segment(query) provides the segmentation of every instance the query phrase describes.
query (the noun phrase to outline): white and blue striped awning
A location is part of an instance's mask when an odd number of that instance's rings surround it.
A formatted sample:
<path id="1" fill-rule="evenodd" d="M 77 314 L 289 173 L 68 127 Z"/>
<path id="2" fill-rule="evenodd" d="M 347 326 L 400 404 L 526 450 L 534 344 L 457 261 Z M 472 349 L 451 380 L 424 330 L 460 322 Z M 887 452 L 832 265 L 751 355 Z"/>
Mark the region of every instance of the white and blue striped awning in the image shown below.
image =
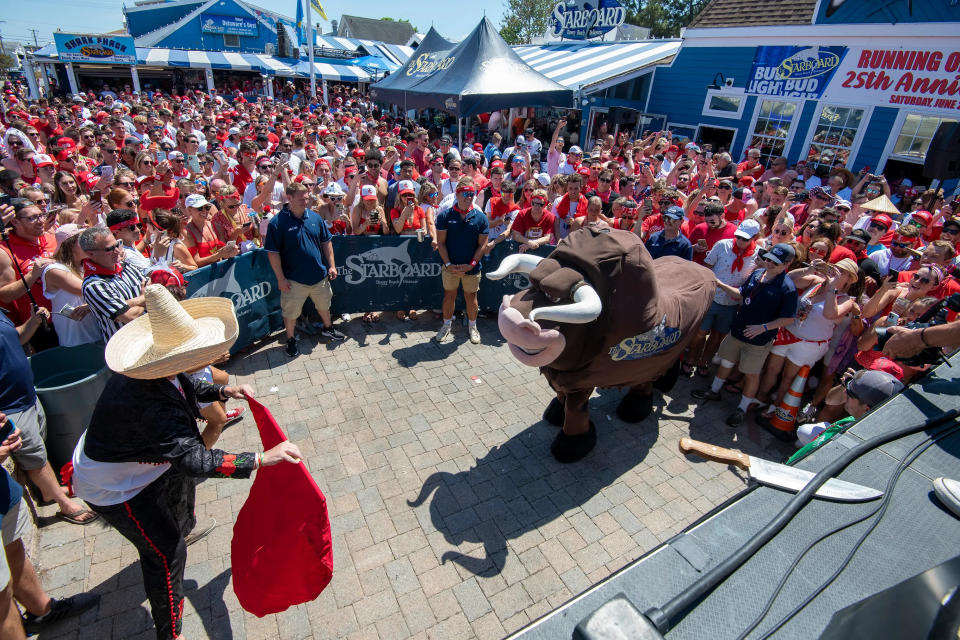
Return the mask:
<path id="1" fill-rule="evenodd" d="M 514 51 L 529 65 L 549 78 L 577 92 L 589 93 L 623 81 L 640 74 L 646 67 L 664 62 L 680 50 L 681 40 L 654 40 L 650 41 L 622 41 L 589 43 L 581 42 L 566 42 L 514 47 Z"/>
<path id="2" fill-rule="evenodd" d="M 138 64 L 148 66 L 200 68 L 245 71 L 254 71 L 268 75 L 293 76 L 297 73 L 292 66 L 272 56 L 262 54 L 185 50 L 158 48 L 137 48 Z"/>
<path id="3" fill-rule="evenodd" d="M 315 73 L 318 79 L 349 82 L 372 82 L 371 75 L 360 66 L 352 66 L 342 61 L 335 61 L 328 59 L 315 59 L 314 64 Z M 309 60 L 301 60 L 295 69 L 297 75 L 301 77 L 310 77 L 310 72 Z"/>
<path id="4" fill-rule="evenodd" d="M 394 64 L 398 67 L 403 65 L 412 54 L 414 49 L 408 46 L 391 44 L 383 42 L 326 35 L 315 34 L 316 46 L 334 50 L 348 51 L 352 52 L 362 49 L 371 55 L 377 55 Z"/>

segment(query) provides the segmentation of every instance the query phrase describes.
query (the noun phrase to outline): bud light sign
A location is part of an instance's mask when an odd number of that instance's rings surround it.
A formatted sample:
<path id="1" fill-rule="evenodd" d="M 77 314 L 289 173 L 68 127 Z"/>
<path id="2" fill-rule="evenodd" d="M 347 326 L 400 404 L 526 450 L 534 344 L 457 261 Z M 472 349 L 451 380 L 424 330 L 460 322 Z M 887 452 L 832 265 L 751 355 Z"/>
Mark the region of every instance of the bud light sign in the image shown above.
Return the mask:
<path id="1" fill-rule="evenodd" d="M 764 46 L 757 48 L 750 78 L 745 91 L 750 94 L 799 98 L 820 98 L 846 53 L 847 49 L 841 46 L 829 47 Z"/>
<path id="2" fill-rule="evenodd" d="M 626 9 L 616 0 L 569 0 L 559 2 L 555 5 L 550 18 L 550 35 L 564 39 L 584 40 L 603 35 L 624 23 L 626 16 Z"/>

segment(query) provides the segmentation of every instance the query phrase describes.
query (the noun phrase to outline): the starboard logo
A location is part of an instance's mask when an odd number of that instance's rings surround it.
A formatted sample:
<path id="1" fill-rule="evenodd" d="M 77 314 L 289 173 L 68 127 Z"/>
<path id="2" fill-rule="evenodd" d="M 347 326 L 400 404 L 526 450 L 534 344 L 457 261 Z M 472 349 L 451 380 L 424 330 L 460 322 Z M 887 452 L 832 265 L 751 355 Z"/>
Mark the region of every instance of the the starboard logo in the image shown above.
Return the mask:
<path id="1" fill-rule="evenodd" d="M 626 338 L 616 345 L 610 348 L 609 353 L 610 358 L 615 361 L 643 359 L 664 352 L 679 342 L 681 334 L 678 328 L 666 327 L 666 315 L 664 315 L 659 324 L 643 333 Z"/>
<path id="2" fill-rule="evenodd" d="M 190 298 L 207 297 L 225 297 L 231 299 L 238 317 L 250 312 L 249 306 L 258 301 L 267 298 L 273 290 L 272 283 L 268 281 L 258 282 L 243 288 L 235 276 L 236 263 L 232 263 L 222 277 L 214 279 L 203 285 L 189 296 Z"/>
<path id="3" fill-rule="evenodd" d="M 345 282 L 352 285 L 361 283 L 369 279 L 374 279 L 379 286 L 398 286 L 403 284 L 405 280 L 418 280 L 422 278 L 435 278 L 440 275 L 442 265 L 437 262 L 416 262 L 411 259 L 409 251 L 410 239 L 397 246 L 381 246 L 346 258 L 343 270 Z"/>
<path id="4" fill-rule="evenodd" d="M 584 1 L 578 2 L 559 2 L 555 5 L 550 18 L 550 30 L 553 37 L 582 40 L 600 36 L 618 27 L 624 23 L 626 16 L 626 9 L 616 0 L 596 0 Z"/>

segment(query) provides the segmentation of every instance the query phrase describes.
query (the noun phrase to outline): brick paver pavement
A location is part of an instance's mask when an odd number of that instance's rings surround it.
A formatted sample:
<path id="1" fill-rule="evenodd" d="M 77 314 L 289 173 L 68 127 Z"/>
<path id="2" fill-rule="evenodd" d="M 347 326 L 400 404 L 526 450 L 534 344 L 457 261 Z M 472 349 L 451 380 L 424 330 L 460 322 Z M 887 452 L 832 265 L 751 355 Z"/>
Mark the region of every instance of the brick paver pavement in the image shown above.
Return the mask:
<path id="1" fill-rule="evenodd" d="M 591 413 L 598 430 L 598 448 L 579 464 L 559 465 L 548 452 L 555 429 L 540 420 L 552 393 L 537 371 L 520 365 L 510 355 L 492 319 L 479 321 L 483 345 L 468 344 L 464 326 L 455 326 L 455 343 L 436 345 L 430 340 L 439 323 L 427 318 L 405 323 L 385 319 L 367 331 L 356 319 L 345 329 L 351 339 L 335 346 L 302 339 L 303 356 L 289 360 L 276 340 L 266 342 L 226 366 L 236 382 L 250 383 L 304 453 L 306 464 L 327 497 L 333 533 L 335 571 L 331 584 L 317 600 L 262 619 L 242 611 L 232 591 L 229 550 L 234 516 L 245 501 L 250 480 L 207 480 L 197 487 L 197 513 L 200 523 L 213 516 L 219 524 L 210 536 L 190 548 L 186 572 L 185 637 L 194 639 L 353 638 L 501 638 L 551 610 L 665 540 L 744 486 L 745 479 L 726 466 L 687 458 L 677 451 L 677 440 L 684 435 L 780 460 L 787 450 L 751 425 L 734 431 L 722 422 L 735 399 L 696 407 L 688 391 L 708 380 L 683 379 L 667 397 L 656 396 L 655 414 L 637 426 L 620 422 L 613 412 L 623 392 L 603 389 L 591 400 Z M 134 548 L 101 524 L 80 527 L 50 520 L 55 507 L 44 507 L 32 555 L 48 591 L 55 597 L 92 589 L 104 595 L 99 609 L 67 623 L 45 638 L 154 638 Z M 218 446 L 230 451 L 258 450 L 257 430 L 249 417 L 225 432 Z"/>

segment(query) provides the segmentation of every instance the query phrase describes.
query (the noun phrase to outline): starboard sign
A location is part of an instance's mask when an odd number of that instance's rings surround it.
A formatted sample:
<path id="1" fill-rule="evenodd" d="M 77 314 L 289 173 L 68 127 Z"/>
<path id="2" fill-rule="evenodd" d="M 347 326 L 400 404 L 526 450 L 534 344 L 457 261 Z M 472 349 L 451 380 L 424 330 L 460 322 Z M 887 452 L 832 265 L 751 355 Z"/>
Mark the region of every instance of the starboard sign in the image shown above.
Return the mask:
<path id="1" fill-rule="evenodd" d="M 821 97 L 830 80 L 846 55 L 847 49 L 841 46 L 830 47 L 814 46 L 809 47 L 791 46 L 757 46 L 750 77 L 745 92 L 758 95 L 816 99 Z"/>
<path id="2" fill-rule="evenodd" d="M 555 5 L 550 18 L 550 35 L 564 39 L 584 40 L 601 36 L 623 24 L 626 17 L 626 9 L 616 0 L 569 0 L 559 2 Z"/>

